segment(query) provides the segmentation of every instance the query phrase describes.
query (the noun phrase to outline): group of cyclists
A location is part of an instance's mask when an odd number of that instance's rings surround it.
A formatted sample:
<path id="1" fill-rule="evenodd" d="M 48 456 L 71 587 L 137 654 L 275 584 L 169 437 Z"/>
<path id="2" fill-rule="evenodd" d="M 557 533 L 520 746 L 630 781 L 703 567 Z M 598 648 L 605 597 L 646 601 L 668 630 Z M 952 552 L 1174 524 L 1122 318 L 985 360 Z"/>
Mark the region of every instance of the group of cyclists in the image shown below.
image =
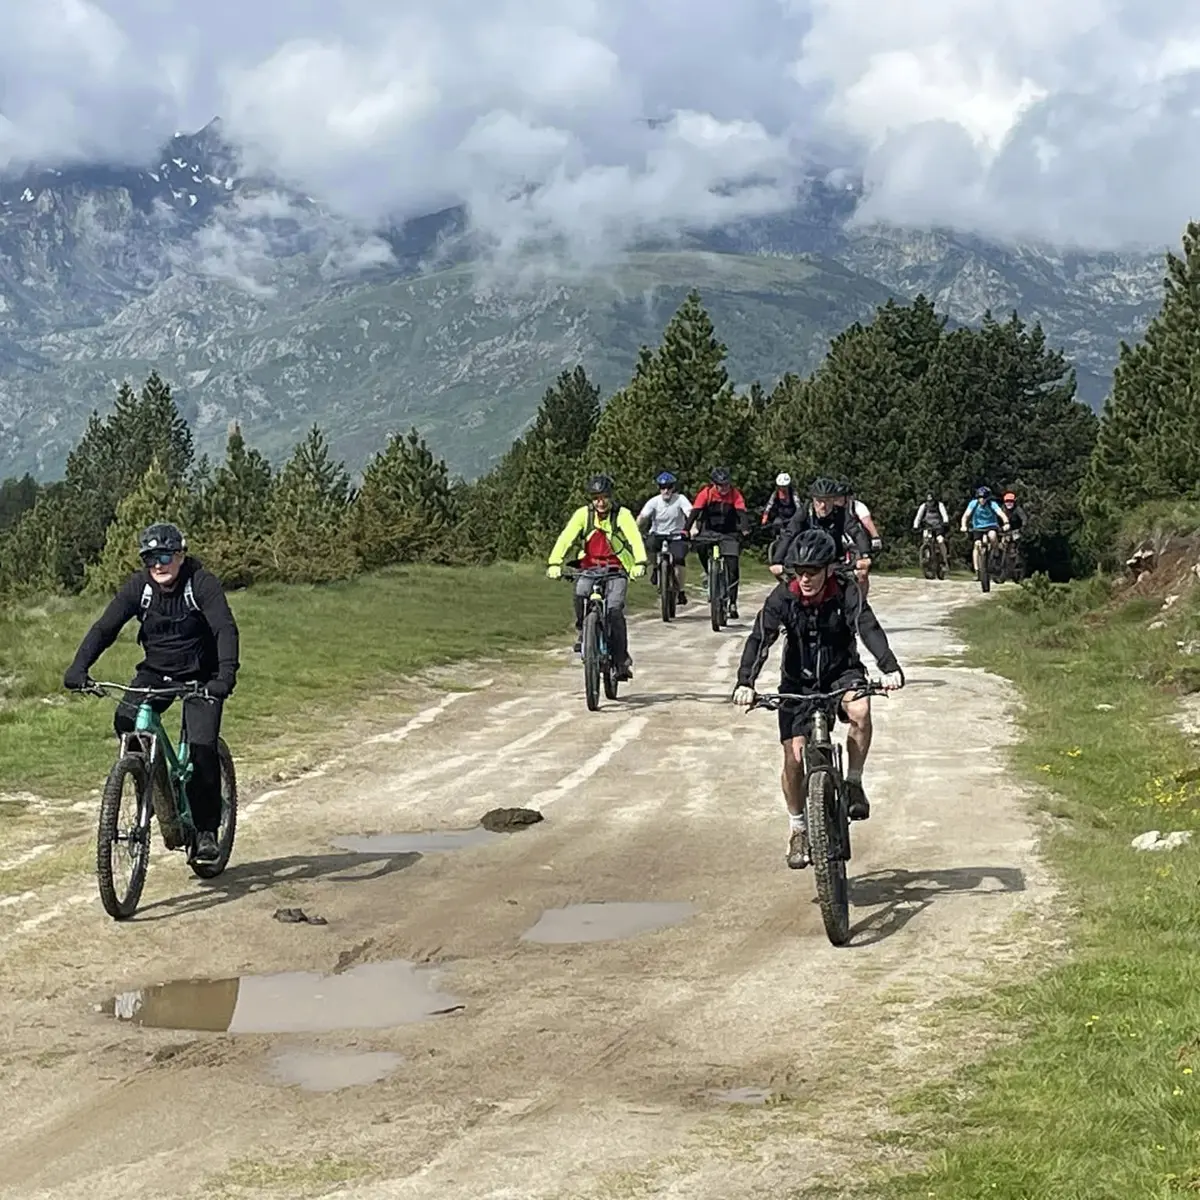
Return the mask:
<path id="1" fill-rule="evenodd" d="M 999 503 L 988 486 L 980 485 L 965 509 L 960 520 L 960 531 L 971 536 L 973 556 L 979 543 L 985 543 L 989 549 L 995 549 L 1002 533 L 1016 542 L 1028 522 L 1025 511 L 1012 490 L 1005 491 Z M 948 562 L 946 538 L 950 530 L 950 518 L 945 505 L 931 490 L 917 508 L 911 529 L 920 532 L 925 540 L 935 542 L 944 561 Z"/>
<path id="2" fill-rule="evenodd" d="M 883 545 L 870 511 L 846 480 L 818 477 L 802 500 L 787 473 L 780 473 L 757 525 L 770 539 L 767 567 L 777 581 L 754 620 L 742 654 L 732 700 L 745 710 L 755 702 L 754 683 L 778 637 L 786 637 L 780 691 L 804 696 L 867 683 L 857 646 L 859 637 L 878 664 L 886 691 L 903 687 L 904 676 L 867 598 L 871 560 Z M 129 620 L 137 618 L 143 654 L 130 688 L 199 681 L 207 689 L 206 703 L 185 702 L 185 715 L 195 766 L 187 791 L 198 831 L 193 859 L 213 862 L 220 814 L 220 782 L 216 756 L 223 702 L 233 691 L 239 666 L 239 633 L 220 581 L 189 554 L 185 536 L 177 526 L 159 521 L 140 534 L 142 569 L 131 575 L 84 638 L 63 680 L 69 690 L 91 687 L 89 671 Z M 641 578 L 666 543 L 673 563 L 678 603 L 685 604 L 686 557 L 692 546 L 706 576 L 714 543 L 719 546 L 728 571 L 730 616 L 738 618 L 739 549 L 753 528 L 746 501 L 727 468 L 717 467 L 692 501 L 669 470 L 656 476 L 658 491 L 636 513 L 616 502 L 612 477 L 600 473 L 587 480 L 588 501 L 571 514 L 548 557 L 547 576 L 561 578 L 569 552 L 580 572 L 574 591 L 577 654 L 587 600 L 596 583 L 587 573 L 601 571 L 611 651 L 620 681 L 634 677 L 625 612 L 628 580 Z M 804 741 L 811 729 L 813 708 L 799 705 L 779 710 L 780 736 L 784 758 L 782 786 L 789 818 L 787 861 L 792 868 L 807 866 L 802 833 Z M 847 725 L 849 816 L 858 821 L 870 815 L 861 777 L 872 737 L 870 699 L 850 693 L 840 703 L 839 716 Z M 987 487 L 979 488 L 963 514 L 960 528 L 976 541 L 995 540 L 1000 530 L 1020 530 L 1027 518 L 1012 491 L 997 502 Z M 946 507 L 931 491 L 917 510 L 912 526 L 943 544 L 950 524 Z M 132 730 L 137 706 L 127 700 L 116 711 L 115 732 Z"/>

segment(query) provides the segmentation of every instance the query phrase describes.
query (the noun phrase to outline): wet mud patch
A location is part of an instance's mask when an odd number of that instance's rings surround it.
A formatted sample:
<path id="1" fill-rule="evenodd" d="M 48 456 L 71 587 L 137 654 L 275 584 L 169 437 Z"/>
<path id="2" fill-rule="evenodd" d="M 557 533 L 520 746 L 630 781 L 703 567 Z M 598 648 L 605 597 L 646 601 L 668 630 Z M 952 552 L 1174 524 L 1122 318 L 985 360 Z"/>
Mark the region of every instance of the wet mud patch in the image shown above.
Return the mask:
<path id="1" fill-rule="evenodd" d="M 293 972 L 225 978 L 175 981 L 121 994 L 98 1006 L 100 1011 L 116 1020 L 139 1026 L 236 1034 L 315 1033 L 352 1029 L 389 1028 L 464 1009 L 463 1001 L 436 990 L 436 970 L 401 960 L 362 964 L 338 974 Z"/>
<path id="2" fill-rule="evenodd" d="M 543 944 L 565 944 L 626 939 L 680 923 L 695 914 L 696 906 L 689 902 L 600 902 L 572 905 L 564 908 L 545 910 L 536 924 L 521 935 L 521 940 Z"/>
<path id="3" fill-rule="evenodd" d="M 287 1048 L 273 1055 L 268 1066 L 268 1076 L 275 1082 L 285 1086 L 297 1086 L 307 1091 L 329 1092 L 376 1083 L 395 1072 L 405 1062 L 401 1055 L 390 1052 L 319 1051 Z"/>
<path id="4" fill-rule="evenodd" d="M 480 826 L 484 829 L 496 834 L 513 832 L 526 828 L 544 820 L 543 814 L 538 810 L 527 808 L 500 807 L 488 811 L 480 819 Z"/>

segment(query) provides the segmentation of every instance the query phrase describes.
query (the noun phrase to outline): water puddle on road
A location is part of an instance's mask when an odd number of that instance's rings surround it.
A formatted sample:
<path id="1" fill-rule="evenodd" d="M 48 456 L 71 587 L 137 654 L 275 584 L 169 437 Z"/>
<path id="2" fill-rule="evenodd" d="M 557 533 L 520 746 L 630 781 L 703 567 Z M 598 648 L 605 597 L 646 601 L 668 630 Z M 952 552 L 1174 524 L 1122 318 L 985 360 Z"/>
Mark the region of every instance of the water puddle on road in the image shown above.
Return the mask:
<path id="1" fill-rule="evenodd" d="M 336 848 L 355 853 L 424 853 L 446 852 L 490 844 L 505 840 L 503 834 L 493 833 L 481 827 L 475 827 L 470 829 L 393 834 L 339 838 L 332 843 Z"/>
<path id="2" fill-rule="evenodd" d="M 100 1011 L 116 1019 L 141 1026 L 239 1034 L 270 1033 L 314 1033 L 363 1028 L 387 1028 L 416 1022 L 466 1007 L 458 999 L 435 990 L 437 971 L 400 960 L 362 964 L 340 974 L 294 972 L 205 980 L 175 981 L 121 994 L 100 1006 Z"/>
<path id="3" fill-rule="evenodd" d="M 521 935 L 521 940 L 547 944 L 563 944 L 625 939 L 682 922 L 696 913 L 696 906 L 687 902 L 600 902 L 574 905 L 559 909 L 545 910 L 536 924 Z"/>
<path id="4" fill-rule="evenodd" d="M 269 1068 L 269 1076 L 277 1083 L 316 1092 L 330 1092 L 352 1087 L 368 1085 L 380 1081 L 398 1069 L 405 1062 L 401 1055 L 389 1052 L 376 1052 L 285 1050 L 273 1055 Z"/>

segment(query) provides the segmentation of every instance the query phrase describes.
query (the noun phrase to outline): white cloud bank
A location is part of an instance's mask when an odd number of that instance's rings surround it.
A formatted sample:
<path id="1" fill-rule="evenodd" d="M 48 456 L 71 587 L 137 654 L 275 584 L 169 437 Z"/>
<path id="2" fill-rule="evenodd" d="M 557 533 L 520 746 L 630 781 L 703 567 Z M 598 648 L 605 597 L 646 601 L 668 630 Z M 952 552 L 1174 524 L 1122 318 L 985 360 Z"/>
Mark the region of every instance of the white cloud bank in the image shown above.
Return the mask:
<path id="1" fill-rule="evenodd" d="M 474 225 L 504 249 L 532 237 L 568 237 L 576 249 L 600 255 L 617 240 L 785 209 L 816 145 L 830 146 L 864 170 L 870 191 L 862 216 L 915 224 L 946 223 L 1003 238 L 1033 237 L 1098 247 L 1174 243 L 1200 194 L 1200 6 L 1175 0 L 801 0 L 305 0 L 212 0 L 203 6 L 171 0 L 6 0 L 0 7 L 0 168 L 32 160 L 149 156 L 164 137 L 220 114 L 252 162 L 272 166 L 324 201 L 365 222 L 466 202 Z"/>

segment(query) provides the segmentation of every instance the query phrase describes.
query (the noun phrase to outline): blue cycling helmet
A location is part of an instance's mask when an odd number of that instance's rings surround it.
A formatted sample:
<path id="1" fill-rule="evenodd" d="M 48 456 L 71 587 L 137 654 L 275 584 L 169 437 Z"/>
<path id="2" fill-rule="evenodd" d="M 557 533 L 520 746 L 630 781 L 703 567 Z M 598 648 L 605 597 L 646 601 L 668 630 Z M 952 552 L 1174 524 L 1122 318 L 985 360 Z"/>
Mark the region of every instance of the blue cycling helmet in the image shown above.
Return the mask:
<path id="1" fill-rule="evenodd" d="M 677 480 L 675 475 L 668 471 L 662 471 L 656 478 L 657 484 L 661 487 L 675 486 Z"/>
<path id="2" fill-rule="evenodd" d="M 990 488 L 985 485 L 977 487 L 975 494 L 978 499 L 983 500 L 990 498 L 991 494 Z"/>

